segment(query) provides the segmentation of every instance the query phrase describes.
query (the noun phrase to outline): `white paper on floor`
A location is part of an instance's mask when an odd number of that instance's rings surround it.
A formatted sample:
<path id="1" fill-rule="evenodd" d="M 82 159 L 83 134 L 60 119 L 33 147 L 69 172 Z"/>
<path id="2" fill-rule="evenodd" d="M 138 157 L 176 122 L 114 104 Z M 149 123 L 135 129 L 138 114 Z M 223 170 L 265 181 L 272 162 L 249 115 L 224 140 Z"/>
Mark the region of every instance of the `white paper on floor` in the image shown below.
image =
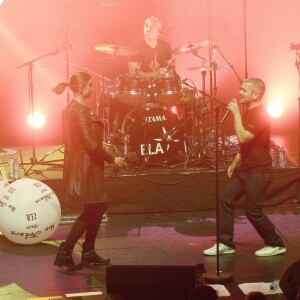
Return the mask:
<path id="1" fill-rule="evenodd" d="M 264 282 L 257 282 L 255 283 L 245 283 L 237 285 L 239 286 L 239 287 L 245 295 L 251 292 L 258 291 L 259 291 L 266 295 L 281 294 L 283 293 L 279 286 L 278 287 L 277 289 L 273 291 L 271 290 L 270 289 L 271 282 L 266 283 Z"/>
<path id="2" fill-rule="evenodd" d="M 225 297 L 230 296 L 230 293 L 229 292 L 224 285 L 216 284 L 207 284 L 212 287 L 217 291 L 218 297 Z"/>

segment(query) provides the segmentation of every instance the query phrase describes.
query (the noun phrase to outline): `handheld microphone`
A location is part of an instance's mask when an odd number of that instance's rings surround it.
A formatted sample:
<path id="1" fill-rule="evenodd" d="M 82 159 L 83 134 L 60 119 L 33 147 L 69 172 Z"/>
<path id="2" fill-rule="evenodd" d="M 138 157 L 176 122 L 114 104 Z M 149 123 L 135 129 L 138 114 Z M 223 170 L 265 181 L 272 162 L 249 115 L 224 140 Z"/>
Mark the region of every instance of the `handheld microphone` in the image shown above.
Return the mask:
<path id="1" fill-rule="evenodd" d="M 221 124 L 224 123 L 224 122 L 228 116 L 231 111 L 228 109 L 222 118 L 220 122 Z"/>

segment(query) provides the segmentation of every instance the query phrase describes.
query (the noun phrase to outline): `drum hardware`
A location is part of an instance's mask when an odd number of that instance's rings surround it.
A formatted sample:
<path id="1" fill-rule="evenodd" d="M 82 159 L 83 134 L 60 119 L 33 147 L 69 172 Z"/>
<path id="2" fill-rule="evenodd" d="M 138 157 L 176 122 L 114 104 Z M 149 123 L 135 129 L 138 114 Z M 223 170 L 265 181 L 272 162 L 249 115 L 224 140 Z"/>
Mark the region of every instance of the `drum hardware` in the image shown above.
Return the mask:
<path id="1" fill-rule="evenodd" d="M 120 45 L 108 44 L 100 44 L 102 45 L 97 45 L 93 48 L 96 50 L 103 53 L 115 56 L 130 56 L 137 55 L 138 52 L 135 50 L 131 48 L 124 46 Z"/>

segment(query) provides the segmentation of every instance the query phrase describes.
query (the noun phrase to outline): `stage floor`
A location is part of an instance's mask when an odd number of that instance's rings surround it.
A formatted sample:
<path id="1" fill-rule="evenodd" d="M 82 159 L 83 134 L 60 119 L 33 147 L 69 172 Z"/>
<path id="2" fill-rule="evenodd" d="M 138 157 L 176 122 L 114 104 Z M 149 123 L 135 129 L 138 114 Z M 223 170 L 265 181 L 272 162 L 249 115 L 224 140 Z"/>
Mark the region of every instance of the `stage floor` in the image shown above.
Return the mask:
<path id="1" fill-rule="evenodd" d="M 106 173 L 111 203 L 108 212 L 108 218 L 102 226 L 97 239 L 96 246 L 98 252 L 105 257 L 110 257 L 113 265 L 181 266 L 192 266 L 203 263 L 208 273 L 216 273 L 216 257 L 205 257 L 202 251 L 214 244 L 216 228 L 214 202 L 215 204 L 214 184 L 215 170 L 209 166 L 201 164 L 173 167 L 153 166 L 139 169 L 139 173 L 143 179 L 133 174 L 131 169 L 122 169 L 114 176 L 115 167 L 107 167 Z M 237 210 L 235 222 L 235 239 L 237 247 L 235 255 L 220 256 L 220 271 L 230 273 L 235 281 L 226 285 L 231 295 L 230 299 L 245 299 L 237 285 L 241 283 L 258 282 L 270 282 L 281 277 L 290 265 L 299 260 L 300 236 L 300 209 L 298 196 L 300 169 L 292 165 L 288 168 L 274 170 L 276 177 L 268 207 L 264 208 L 286 243 L 287 254 L 267 258 L 255 257 L 254 252 L 263 246 L 262 241 L 247 220 L 242 211 Z M 106 293 L 106 267 L 86 269 L 74 272 L 69 272 L 54 266 L 53 262 L 60 242 L 66 238 L 71 226 L 70 222 L 62 222 L 54 234 L 42 243 L 31 245 L 19 245 L 11 242 L 0 235 L 0 259 L 1 263 L 0 284 L 0 300 L 17 300 L 41 297 L 61 296 L 68 293 L 99 291 Z M 28 177 L 42 180 L 56 191 L 60 199 L 62 188 L 62 155 L 60 146 L 48 146 L 35 149 L 39 164 L 30 164 L 31 148 L 20 149 L 22 156 L 24 169 L 21 169 L 21 178 Z M 278 202 L 277 197 L 290 190 L 291 201 Z M 82 240 L 75 247 L 74 259 L 80 260 Z M 272 295 L 267 298 L 279 300 L 286 299 L 283 295 Z M 222 183 L 226 174 L 221 165 L 220 176 Z M 3 168 L 7 168 L 6 156 L 1 156 Z M 206 208 L 203 201 L 207 198 L 209 204 Z M 11 156 L 21 158 L 17 151 Z M 159 185 L 144 179 L 159 181 Z M 284 182 L 292 183 L 291 190 Z M 183 180 L 183 184 L 173 184 L 179 180 Z M 166 183 L 165 187 L 160 183 Z"/>
<path id="2" fill-rule="evenodd" d="M 202 262 L 207 272 L 213 274 L 217 271 L 216 257 L 207 257 L 203 255 L 203 250 L 212 245 L 215 240 L 215 212 L 211 211 L 197 212 L 159 213 L 153 214 L 115 214 L 108 217 L 108 222 L 103 224 L 97 238 L 96 249 L 103 257 L 110 257 L 113 265 L 181 266 L 193 266 Z M 12 243 L 4 237 L 0 235 L 0 259 L 1 263 L 0 284 L 0 300 L 18 300 L 39 297 L 44 297 L 59 296 L 68 293 L 99 291 L 106 293 L 106 267 L 97 267 L 71 272 L 55 267 L 53 263 L 60 242 L 65 239 L 71 225 L 60 225 L 55 233 L 47 240 L 41 243 L 32 245 L 20 245 Z M 270 282 L 281 278 L 287 268 L 293 263 L 299 260 L 300 236 L 300 205 L 269 207 L 266 212 L 275 225 L 277 230 L 283 238 L 287 249 L 285 254 L 272 257 L 255 257 L 254 252 L 263 246 L 262 241 L 241 211 L 236 211 L 235 230 L 236 254 L 220 257 L 220 271 L 230 273 L 233 277 L 233 282 L 225 286 L 232 296 L 225 299 L 244 299 L 244 295 L 237 285 L 241 283 L 262 282 Z M 80 240 L 75 247 L 74 257 L 76 261 L 80 260 L 82 240 Z M 280 300 L 286 298 L 282 295 L 269 295 L 269 299 Z"/>

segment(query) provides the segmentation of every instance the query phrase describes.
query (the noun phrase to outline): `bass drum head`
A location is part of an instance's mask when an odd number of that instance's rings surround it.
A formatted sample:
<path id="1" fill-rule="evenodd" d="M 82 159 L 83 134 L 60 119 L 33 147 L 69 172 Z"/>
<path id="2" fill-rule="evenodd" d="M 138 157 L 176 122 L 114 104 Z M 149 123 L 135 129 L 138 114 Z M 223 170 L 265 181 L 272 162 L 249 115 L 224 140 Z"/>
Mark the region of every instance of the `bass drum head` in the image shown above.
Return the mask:
<path id="1" fill-rule="evenodd" d="M 150 103 L 139 107 L 135 107 L 125 118 L 122 128 L 124 134 L 129 148 L 128 150 L 134 153 L 140 161 L 159 163 L 169 163 L 180 157 L 182 155 L 184 148 L 184 137 L 183 133 L 184 127 L 177 114 L 173 112 L 171 107 L 162 106 Z"/>

